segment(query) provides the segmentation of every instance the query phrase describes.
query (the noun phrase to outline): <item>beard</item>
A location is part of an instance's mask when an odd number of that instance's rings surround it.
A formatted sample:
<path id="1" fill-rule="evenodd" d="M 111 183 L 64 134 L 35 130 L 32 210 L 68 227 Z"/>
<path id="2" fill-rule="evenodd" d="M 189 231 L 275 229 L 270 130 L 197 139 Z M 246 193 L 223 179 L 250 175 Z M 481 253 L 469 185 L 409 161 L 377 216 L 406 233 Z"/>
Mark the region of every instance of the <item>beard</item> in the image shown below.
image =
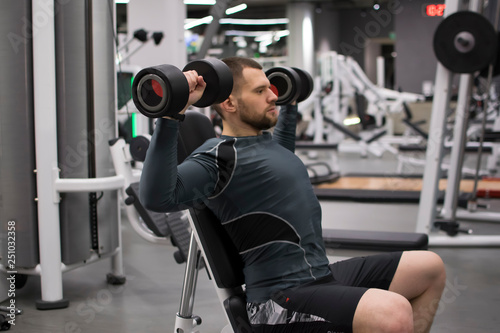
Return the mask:
<path id="1" fill-rule="evenodd" d="M 271 128 L 276 125 L 278 119 L 275 115 L 270 113 L 258 114 L 249 110 L 245 104 L 241 100 L 239 104 L 240 108 L 240 118 L 244 123 L 249 125 L 256 129 L 261 130 L 266 130 Z"/>

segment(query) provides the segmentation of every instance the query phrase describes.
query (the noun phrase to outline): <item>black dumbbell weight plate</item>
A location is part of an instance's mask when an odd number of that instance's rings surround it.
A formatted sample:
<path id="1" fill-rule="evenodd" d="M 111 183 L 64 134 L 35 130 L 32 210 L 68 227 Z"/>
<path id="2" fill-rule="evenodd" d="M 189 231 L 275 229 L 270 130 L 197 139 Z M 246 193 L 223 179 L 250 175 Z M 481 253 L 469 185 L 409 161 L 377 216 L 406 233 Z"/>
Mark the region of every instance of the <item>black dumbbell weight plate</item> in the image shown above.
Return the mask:
<path id="1" fill-rule="evenodd" d="M 205 107 L 222 102 L 228 98 L 232 91 L 233 85 L 233 78 L 232 73 L 227 65 L 220 60 L 211 58 L 209 59 L 197 60 L 189 63 L 184 67 L 183 72 L 193 70 L 203 77 L 204 80 L 207 84 L 203 95 L 199 101 L 193 104 L 194 106 L 201 107 Z"/>
<path id="2" fill-rule="evenodd" d="M 277 105 L 286 105 L 296 101 L 301 91 L 300 80 L 300 76 L 295 70 L 290 67 L 274 67 L 266 71 L 266 75 L 270 82 L 271 86 L 274 86 L 278 92 L 278 98 L 276 102 Z"/>
<path id="3" fill-rule="evenodd" d="M 306 71 L 303 70 L 295 67 L 291 67 L 297 72 L 300 78 L 301 88 L 297 101 L 298 103 L 303 101 L 307 99 L 311 94 L 314 88 L 314 84 L 312 76 Z"/>
<path id="4" fill-rule="evenodd" d="M 185 76 L 177 67 L 165 64 L 153 67 L 149 67 L 142 70 L 137 74 L 133 82 L 132 89 L 132 96 L 135 104 L 139 111 L 147 117 L 156 118 L 164 116 L 172 116 L 177 114 L 186 106 L 189 96 L 189 87 Z"/>
<path id="5" fill-rule="evenodd" d="M 462 11 L 451 14 L 440 23 L 434 35 L 433 45 L 435 54 L 438 60 L 449 70 L 456 73 L 471 73 L 483 69 L 495 60 L 497 51 L 497 36 L 495 30 L 490 22 L 483 16 L 477 13 L 468 11 Z"/>

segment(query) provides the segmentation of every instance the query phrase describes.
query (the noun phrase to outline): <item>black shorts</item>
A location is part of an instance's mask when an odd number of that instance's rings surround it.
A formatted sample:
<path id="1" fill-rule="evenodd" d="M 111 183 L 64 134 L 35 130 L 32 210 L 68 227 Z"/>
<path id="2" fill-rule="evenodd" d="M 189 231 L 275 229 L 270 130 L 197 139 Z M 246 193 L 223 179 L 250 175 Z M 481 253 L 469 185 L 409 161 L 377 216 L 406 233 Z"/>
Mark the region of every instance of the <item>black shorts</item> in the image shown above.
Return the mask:
<path id="1" fill-rule="evenodd" d="M 393 278 L 403 252 L 392 252 L 363 257 L 358 257 L 330 264 L 332 275 L 299 286 L 286 289 L 275 293 L 270 301 L 260 304 L 264 308 L 256 309 L 261 311 L 260 323 L 254 321 L 250 318 L 255 332 L 352 332 L 352 324 L 355 311 L 359 301 L 368 288 L 376 288 L 388 290 Z M 273 319 L 265 325 L 262 321 L 266 312 L 266 316 Z"/>

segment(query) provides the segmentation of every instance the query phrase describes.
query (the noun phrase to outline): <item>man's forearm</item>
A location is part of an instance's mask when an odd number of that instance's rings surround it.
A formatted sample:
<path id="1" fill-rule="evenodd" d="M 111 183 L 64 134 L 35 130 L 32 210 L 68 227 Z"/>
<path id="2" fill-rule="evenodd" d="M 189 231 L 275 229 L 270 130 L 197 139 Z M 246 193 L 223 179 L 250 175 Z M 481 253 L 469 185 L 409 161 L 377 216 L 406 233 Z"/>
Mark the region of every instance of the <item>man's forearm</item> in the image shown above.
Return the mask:
<path id="1" fill-rule="evenodd" d="M 167 211 L 169 206 L 173 204 L 172 200 L 175 189 L 177 178 L 177 147 L 178 125 L 176 120 L 158 119 L 146 156 L 140 182 L 140 199 L 142 204 L 148 209 L 155 211 Z"/>

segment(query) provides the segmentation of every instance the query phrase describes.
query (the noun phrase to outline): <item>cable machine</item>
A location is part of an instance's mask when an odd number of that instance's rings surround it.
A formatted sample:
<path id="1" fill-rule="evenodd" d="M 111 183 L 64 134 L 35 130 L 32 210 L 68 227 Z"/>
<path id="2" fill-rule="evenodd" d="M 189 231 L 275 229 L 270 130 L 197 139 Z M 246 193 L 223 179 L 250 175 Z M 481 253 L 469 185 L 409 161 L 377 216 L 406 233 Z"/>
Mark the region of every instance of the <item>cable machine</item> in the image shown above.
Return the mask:
<path id="1" fill-rule="evenodd" d="M 0 201 L 2 252 L 0 271 L 18 276 L 39 275 L 41 280 L 41 299 L 36 302 L 37 309 L 54 309 L 67 307 L 70 301 L 63 297 L 62 273 L 105 258 L 111 258 L 111 272 L 107 277 L 108 283 L 121 284 L 125 282 L 123 271 L 118 190 L 124 186 L 124 178 L 114 174 L 107 141 L 116 136 L 115 111 L 115 79 L 113 30 L 114 26 L 114 2 L 86 0 L 60 3 L 55 1 L 32 0 L 0 2 L 0 30 L 10 37 L 11 43 L 2 50 L 0 62 L 10 65 L 0 79 L 2 103 L 0 178 L 0 197 L 9 199 Z M 7 229 L 3 225 L 9 222 L 15 223 L 15 247 L 7 247 Z M 9 250 L 15 250 L 15 262 L 7 261 Z"/>

